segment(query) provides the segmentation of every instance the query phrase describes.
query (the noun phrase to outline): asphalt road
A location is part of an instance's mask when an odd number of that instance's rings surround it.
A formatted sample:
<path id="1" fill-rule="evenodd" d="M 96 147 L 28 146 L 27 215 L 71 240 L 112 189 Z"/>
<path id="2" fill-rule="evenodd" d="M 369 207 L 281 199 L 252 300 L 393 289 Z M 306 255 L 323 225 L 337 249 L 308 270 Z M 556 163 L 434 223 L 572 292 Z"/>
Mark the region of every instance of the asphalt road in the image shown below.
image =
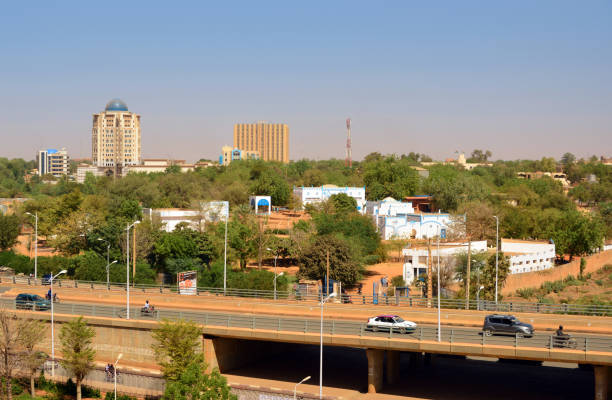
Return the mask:
<path id="1" fill-rule="evenodd" d="M 142 314 L 139 307 L 130 307 L 130 318 L 135 320 L 178 319 L 182 318 L 195 321 L 204 325 L 225 326 L 243 328 L 266 329 L 315 333 L 320 332 L 320 319 L 307 318 L 263 316 L 241 313 L 226 313 L 171 309 L 162 309 L 151 315 Z M 512 346 L 521 346 L 545 348 L 550 348 L 550 334 L 536 332 L 532 338 L 517 338 L 513 336 L 506 336 L 496 335 L 483 338 L 481 330 L 477 328 L 449 326 L 442 325 L 441 334 L 441 341 L 480 344 L 494 344 Z M 402 334 L 398 332 L 373 332 L 368 330 L 365 323 L 354 321 L 324 319 L 323 333 L 361 336 L 400 337 L 418 340 L 437 340 L 437 326 L 427 325 L 420 325 L 414 333 Z M 126 317 L 126 308 L 117 306 L 86 303 L 56 303 L 53 311 L 59 314 L 122 318 Z M 604 335 L 582 334 L 573 336 L 576 340 L 578 350 L 592 350 L 612 352 L 612 337 Z M 0 303 L 9 308 L 14 308 L 14 300 L 2 299 Z"/>

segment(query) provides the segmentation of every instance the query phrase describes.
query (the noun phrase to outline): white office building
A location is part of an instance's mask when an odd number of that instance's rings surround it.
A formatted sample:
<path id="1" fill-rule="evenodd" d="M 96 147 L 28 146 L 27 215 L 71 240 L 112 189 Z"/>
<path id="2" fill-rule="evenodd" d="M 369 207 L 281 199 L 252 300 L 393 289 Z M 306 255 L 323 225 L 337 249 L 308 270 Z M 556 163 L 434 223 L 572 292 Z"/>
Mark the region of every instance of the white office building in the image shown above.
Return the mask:
<path id="1" fill-rule="evenodd" d="M 510 270 L 510 274 L 538 271 L 545 270 L 553 267 L 556 254 L 555 245 L 547 241 L 531 241 L 511 239 L 501 239 L 501 245 L 500 250 L 507 256 L 509 256 Z"/>
<path id="2" fill-rule="evenodd" d="M 418 239 L 432 238 L 439 235 L 444 239 L 451 221 L 450 213 L 426 213 L 416 212 L 411 202 L 402 202 L 389 197 L 379 201 L 368 201 L 365 208 L 366 214 L 371 215 L 383 240 L 388 240 L 396 238 L 407 239 L 407 238 Z"/>
<path id="3" fill-rule="evenodd" d="M 200 209 L 159 208 L 157 209 L 143 208 L 143 216 L 150 218 L 158 218 L 163 225 L 163 229 L 167 232 L 171 232 L 175 230 L 178 225 L 182 223 L 187 225 L 191 229 L 198 231 L 204 231 L 206 223 L 223 221 L 229 217 L 229 201 L 211 201 L 209 202 L 201 202 Z"/>
<path id="4" fill-rule="evenodd" d="M 66 149 L 62 148 L 61 150 L 51 149 L 41 150 L 37 153 L 38 175 L 42 176 L 47 174 L 51 174 L 55 177 L 60 177 L 69 174 L 69 158 Z"/>
<path id="5" fill-rule="evenodd" d="M 357 210 L 363 213 L 365 209 L 366 200 L 365 193 L 365 187 L 339 187 L 335 185 L 324 185 L 320 187 L 294 187 L 293 194 L 301 201 L 302 205 L 321 203 L 328 200 L 332 195 L 345 194 L 355 199 L 357 203 Z"/>

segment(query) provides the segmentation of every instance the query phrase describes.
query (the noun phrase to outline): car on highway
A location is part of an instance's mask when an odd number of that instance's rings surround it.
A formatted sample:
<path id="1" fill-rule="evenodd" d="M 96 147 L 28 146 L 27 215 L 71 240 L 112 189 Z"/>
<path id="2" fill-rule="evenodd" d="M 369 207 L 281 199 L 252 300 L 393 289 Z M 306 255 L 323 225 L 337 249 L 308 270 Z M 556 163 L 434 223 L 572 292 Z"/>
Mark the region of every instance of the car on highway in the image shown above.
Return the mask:
<path id="1" fill-rule="evenodd" d="M 402 333 L 411 333 L 416 330 L 417 324 L 411 321 L 407 321 L 396 315 L 380 315 L 375 317 L 369 318 L 366 329 L 374 332 L 381 331 L 390 331 Z"/>
<path id="2" fill-rule="evenodd" d="M 519 321 L 516 317 L 510 315 L 492 314 L 485 317 L 482 331 L 485 336 L 490 336 L 495 334 L 508 335 L 515 335 L 518 337 L 532 337 L 534 333 L 533 325 Z"/>
<path id="3" fill-rule="evenodd" d="M 51 306 L 50 301 L 45 299 L 39 295 L 33 294 L 22 293 L 17 295 L 15 301 L 16 309 L 27 309 L 35 311 L 42 311 L 49 310 Z"/>

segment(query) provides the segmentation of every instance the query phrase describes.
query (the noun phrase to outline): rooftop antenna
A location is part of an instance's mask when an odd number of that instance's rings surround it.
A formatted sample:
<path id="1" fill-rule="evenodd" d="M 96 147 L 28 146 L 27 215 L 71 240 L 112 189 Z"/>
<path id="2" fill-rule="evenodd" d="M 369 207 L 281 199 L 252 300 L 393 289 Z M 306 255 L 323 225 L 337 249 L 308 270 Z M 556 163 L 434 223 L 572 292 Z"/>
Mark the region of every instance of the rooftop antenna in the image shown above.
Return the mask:
<path id="1" fill-rule="evenodd" d="M 346 157 L 345 164 L 347 167 L 352 168 L 352 161 L 351 140 L 351 120 L 352 119 L 348 118 L 346 119 L 347 133 L 346 153 Z"/>

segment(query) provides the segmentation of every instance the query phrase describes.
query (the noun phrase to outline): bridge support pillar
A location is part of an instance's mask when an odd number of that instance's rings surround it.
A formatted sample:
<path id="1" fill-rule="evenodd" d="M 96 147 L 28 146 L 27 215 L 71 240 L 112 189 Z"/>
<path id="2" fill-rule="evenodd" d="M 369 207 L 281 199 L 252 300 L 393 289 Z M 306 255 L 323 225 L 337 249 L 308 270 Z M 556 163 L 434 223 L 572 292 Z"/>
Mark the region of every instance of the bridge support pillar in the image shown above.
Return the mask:
<path id="1" fill-rule="evenodd" d="M 375 393 L 381 390 L 383 385 L 383 372 L 384 350 L 374 349 L 366 349 L 366 354 L 368 362 L 368 393 Z"/>
<path id="2" fill-rule="evenodd" d="M 611 384 L 612 377 L 611 366 L 606 366 L 594 365 L 595 400 L 606 400 L 612 397 L 611 393 L 612 389 L 612 382 Z"/>
<path id="3" fill-rule="evenodd" d="M 394 384 L 399 380 L 400 372 L 400 351 L 386 350 L 386 383 L 390 384 Z"/>

